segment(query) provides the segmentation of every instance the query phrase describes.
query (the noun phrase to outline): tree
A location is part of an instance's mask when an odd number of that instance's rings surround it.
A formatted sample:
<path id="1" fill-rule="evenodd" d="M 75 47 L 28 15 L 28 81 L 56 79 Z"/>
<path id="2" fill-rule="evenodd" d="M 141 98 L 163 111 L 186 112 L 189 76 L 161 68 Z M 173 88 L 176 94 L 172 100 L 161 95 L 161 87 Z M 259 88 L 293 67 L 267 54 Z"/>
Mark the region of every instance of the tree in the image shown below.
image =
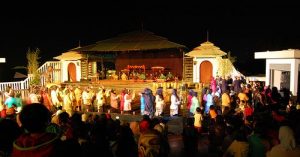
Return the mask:
<path id="1" fill-rule="evenodd" d="M 223 77 L 224 78 L 226 77 L 224 76 L 231 75 L 232 72 L 234 68 L 232 63 L 229 58 L 222 59 L 224 58 L 221 57 L 217 57 L 218 67 L 217 73 L 218 75 Z"/>
<path id="2" fill-rule="evenodd" d="M 27 52 L 26 57 L 28 61 L 27 67 L 28 73 L 29 74 L 31 74 L 33 78 L 30 83 L 30 85 L 39 85 L 40 83 L 40 75 L 37 70 L 38 70 L 39 66 L 39 64 L 38 60 L 40 57 L 39 58 L 40 51 L 37 47 L 35 50 L 31 50 L 30 47 Z"/>
<path id="3" fill-rule="evenodd" d="M 232 64 L 234 64 L 236 61 L 236 56 L 231 56 L 231 52 L 230 51 L 227 53 L 227 57 Z"/>

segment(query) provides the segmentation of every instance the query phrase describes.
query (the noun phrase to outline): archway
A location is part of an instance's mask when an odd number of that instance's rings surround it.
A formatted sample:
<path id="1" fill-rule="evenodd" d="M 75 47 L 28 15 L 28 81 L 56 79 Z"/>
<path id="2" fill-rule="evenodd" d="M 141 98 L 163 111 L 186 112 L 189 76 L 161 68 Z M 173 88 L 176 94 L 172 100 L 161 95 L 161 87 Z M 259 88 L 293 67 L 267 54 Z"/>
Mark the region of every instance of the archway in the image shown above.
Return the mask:
<path id="1" fill-rule="evenodd" d="M 206 84 L 210 83 L 210 81 L 213 71 L 213 67 L 211 62 L 207 61 L 203 61 L 200 65 L 200 83 L 202 83 Z"/>
<path id="2" fill-rule="evenodd" d="M 72 82 L 76 82 L 77 81 L 76 78 L 76 65 L 73 63 L 69 63 L 68 66 L 68 81 Z"/>

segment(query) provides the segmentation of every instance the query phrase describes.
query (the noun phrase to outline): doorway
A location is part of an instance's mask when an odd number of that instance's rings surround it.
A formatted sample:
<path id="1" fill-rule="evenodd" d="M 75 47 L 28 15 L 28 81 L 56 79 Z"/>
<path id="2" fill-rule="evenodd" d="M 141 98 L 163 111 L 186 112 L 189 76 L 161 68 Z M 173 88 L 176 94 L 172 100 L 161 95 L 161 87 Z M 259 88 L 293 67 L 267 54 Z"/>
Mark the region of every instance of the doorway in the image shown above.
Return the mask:
<path id="1" fill-rule="evenodd" d="M 69 63 L 68 66 L 68 81 L 72 82 L 76 82 L 77 81 L 76 78 L 76 65 L 73 63 Z"/>
<path id="2" fill-rule="evenodd" d="M 207 61 L 203 61 L 200 65 L 200 83 L 209 84 L 212 76 L 213 71 L 213 67 L 211 62 Z"/>

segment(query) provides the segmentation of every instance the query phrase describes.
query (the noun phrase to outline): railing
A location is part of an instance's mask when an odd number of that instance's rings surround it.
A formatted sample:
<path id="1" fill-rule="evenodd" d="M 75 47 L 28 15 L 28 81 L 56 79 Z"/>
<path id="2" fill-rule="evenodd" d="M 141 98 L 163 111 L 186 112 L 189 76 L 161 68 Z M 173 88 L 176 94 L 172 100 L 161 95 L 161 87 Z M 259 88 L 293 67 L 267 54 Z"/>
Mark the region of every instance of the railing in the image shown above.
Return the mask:
<path id="1" fill-rule="evenodd" d="M 51 82 L 60 83 L 62 79 L 61 70 L 61 62 L 59 61 L 50 61 L 46 62 L 41 66 L 37 70 L 41 75 L 40 81 L 42 86 L 45 86 L 46 84 L 46 76 L 44 75 L 50 65 L 53 69 L 54 70 L 50 73 L 52 77 L 51 80 Z M 32 76 L 28 76 L 25 80 L 21 81 L 13 82 L 4 82 L 0 83 L 0 91 L 5 91 L 5 88 L 6 90 L 8 86 L 12 87 L 13 89 L 18 91 L 20 90 L 24 90 L 29 89 L 30 85 L 30 81 L 31 82 L 33 78 Z"/>

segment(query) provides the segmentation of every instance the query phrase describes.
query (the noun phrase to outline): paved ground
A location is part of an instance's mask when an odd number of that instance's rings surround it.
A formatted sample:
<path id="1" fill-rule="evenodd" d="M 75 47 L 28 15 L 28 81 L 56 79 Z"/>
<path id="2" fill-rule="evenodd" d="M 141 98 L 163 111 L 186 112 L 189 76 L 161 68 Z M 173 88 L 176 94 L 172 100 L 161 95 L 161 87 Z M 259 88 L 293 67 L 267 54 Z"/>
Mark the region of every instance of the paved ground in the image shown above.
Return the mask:
<path id="1" fill-rule="evenodd" d="M 188 156 L 186 152 L 184 150 L 182 138 L 180 135 L 170 135 L 168 136 L 169 140 L 170 148 L 171 148 L 170 152 L 169 157 L 219 157 L 214 153 L 209 153 L 208 150 L 208 140 L 207 135 L 203 135 L 199 137 L 198 144 L 198 152 L 196 153 L 192 156 Z"/>
<path id="2" fill-rule="evenodd" d="M 169 157 L 194 157 L 192 156 L 187 156 L 186 152 L 184 151 L 184 147 L 181 134 L 183 129 L 183 125 L 186 118 L 181 116 L 177 117 L 173 117 L 165 116 L 166 117 L 162 117 L 168 121 L 169 133 L 168 138 L 171 150 L 170 151 Z M 198 144 L 198 152 L 193 155 L 196 157 L 219 157 L 214 153 L 209 153 L 208 150 L 208 135 L 204 133 L 200 137 L 199 135 Z M 125 121 L 129 122 L 134 121 L 139 121 L 142 119 L 142 115 L 123 114 L 117 113 L 111 113 L 112 118 L 115 119 L 117 115 L 121 121 Z"/>
<path id="3" fill-rule="evenodd" d="M 161 117 L 167 121 L 168 127 L 170 134 L 181 135 L 183 129 L 184 117 L 180 116 L 168 117 L 170 116 Z M 120 120 L 125 122 L 140 121 L 142 120 L 142 116 L 138 114 L 139 115 L 126 114 L 114 113 L 110 113 L 112 118 L 114 119 L 118 116 Z M 95 113 L 90 113 L 93 114 L 99 114 L 101 113 L 93 112 Z"/>

